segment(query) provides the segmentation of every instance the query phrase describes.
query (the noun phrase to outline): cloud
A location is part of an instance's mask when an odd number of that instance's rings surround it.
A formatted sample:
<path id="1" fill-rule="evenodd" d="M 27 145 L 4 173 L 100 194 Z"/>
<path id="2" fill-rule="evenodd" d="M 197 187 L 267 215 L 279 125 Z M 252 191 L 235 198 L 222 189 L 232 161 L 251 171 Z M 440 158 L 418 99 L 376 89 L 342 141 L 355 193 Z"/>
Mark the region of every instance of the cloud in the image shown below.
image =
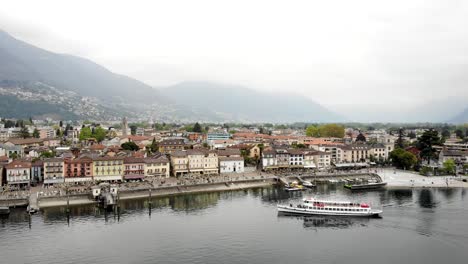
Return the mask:
<path id="1" fill-rule="evenodd" d="M 388 116 L 388 110 L 397 105 L 396 112 L 452 95 L 468 98 L 467 79 L 468 9 L 465 1 L 354 1 L 341 0 L 331 1 L 212 1 L 208 0 L 192 1 L 78 1 L 71 5 L 69 1 L 18 1 L 5 2 L 0 13 L 0 23 L 8 32 L 30 43 L 58 52 L 64 52 L 87 57 L 119 73 L 126 74 L 156 86 L 168 85 L 183 81 L 207 80 L 235 83 L 266 91 L 293 92 L 307 96 L 329 107 L 347 112 L 352 117 L 362 117 L 365 111 L 353 113 L 353 108 L 372 109 L 376 114 L 381 110 L 381 118 Z"/>

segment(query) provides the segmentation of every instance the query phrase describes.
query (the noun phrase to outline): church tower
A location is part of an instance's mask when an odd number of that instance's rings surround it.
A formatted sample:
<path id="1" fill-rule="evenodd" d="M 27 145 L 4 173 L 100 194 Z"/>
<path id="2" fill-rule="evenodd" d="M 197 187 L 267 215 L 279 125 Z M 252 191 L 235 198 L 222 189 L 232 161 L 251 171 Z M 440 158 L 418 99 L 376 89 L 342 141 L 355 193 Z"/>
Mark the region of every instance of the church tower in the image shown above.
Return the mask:
<path id="1" fill-rule="evenodd" d="M 128 136 L 128 123 L 126 117 L 123 117 L 122 124 L 122 136 Z"/>

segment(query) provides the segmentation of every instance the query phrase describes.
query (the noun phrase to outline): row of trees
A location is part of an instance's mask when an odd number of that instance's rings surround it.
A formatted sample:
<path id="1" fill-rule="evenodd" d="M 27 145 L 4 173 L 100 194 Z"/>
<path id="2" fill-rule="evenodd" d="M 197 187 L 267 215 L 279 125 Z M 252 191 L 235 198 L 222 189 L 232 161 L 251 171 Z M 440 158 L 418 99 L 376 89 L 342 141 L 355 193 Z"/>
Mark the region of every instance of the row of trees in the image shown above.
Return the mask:
<path id="1" fill-rule="evenodd" d="M 391 159 L 394 166 L 401 169 L 418 169 L 422 175 L 427 175 L 430 173 L 436 173 L 434 169 L 428 166 L 424 166 L 421 162 L 426 161 L 429 166 L 431 160 L 437 159 L 437 151 L 434 146 L 442 144 L 443 140 L 443 137 L 440 137 L 438 131 L 433 129 L 429 129 L 422 134 L 418 139 L 415 145 L 416 148 L 420 150 L 420 156 L 421 160 L 418 160 L 418 157 L 412 153 L 406 150 L 399 146 L 401 143 L 397 144 L 397 148 L 391 152 L 389 158 Z M 441 170 L 437 171 L 449 174 L 454 174 L 456 171 L 456 163 L 450 159 L 445 161 Z"/>
<path id="2" fill-rule="evenodd" d="M 330 137 L 343 138 L 345 134 L 345 130 L 344 126 L 336 124 L 327 124 L 323 125 L 317 125 L 319 126 L 312 125 L 308 126 L 306 130 L 306 135 L 312 137 Z"/>
<path id="3" fill-rule="evenodd" d="M 104 140 L 107 134 L 107 131 L 103 128 L 100 126 L 95 127 L 91 128 L 92 127 L 85 126 L 80 130 L 79 139 L 81 140 L 85 140 L 90 138 L 94 138 L 97 140 L 96 141 L 100 142 Z"/>

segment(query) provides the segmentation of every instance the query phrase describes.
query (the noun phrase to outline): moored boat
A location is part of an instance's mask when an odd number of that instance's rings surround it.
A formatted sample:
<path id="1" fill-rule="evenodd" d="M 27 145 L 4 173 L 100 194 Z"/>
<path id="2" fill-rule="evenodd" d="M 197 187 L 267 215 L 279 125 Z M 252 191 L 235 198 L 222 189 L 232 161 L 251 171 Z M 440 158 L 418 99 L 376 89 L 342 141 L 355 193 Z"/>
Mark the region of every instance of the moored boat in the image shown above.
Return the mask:
<path id="1" fill-rule="evenodd" d="M 8 215 L 10 214 L 10 210 L 9 207 L 2 207 L 4 206 L 0 207 L 0 215 Z"/>
<path id="2" fill-rule="evenodd" d="M 303 203 L 298 205 L 278 205 L 278 212 L 288 213 L 310 215 L 326 215 L 349 216 L 377 216 L 382 213 L 382 210 L 372 209 L 370 205 L 366 203 L 360 203 L 345 201 L 330 201 L 311 199 L 303 199 Z"/>
<path id="3" fill-rule="evenodd" d="M 303 186 L 308 188 L 312 188 L 316 187 L 314 184 L 308 181 L 303 181 L 302 184 Z"/>
<path id="4" fill-rule="evenodd" d="M 388 183 L 384 182 L 379 182 L 377 183 L 357 184 L 345 184 L 344 187 L 351 190 L 359 190 L 372 189 L 376 189 L 384 187 Z"/>

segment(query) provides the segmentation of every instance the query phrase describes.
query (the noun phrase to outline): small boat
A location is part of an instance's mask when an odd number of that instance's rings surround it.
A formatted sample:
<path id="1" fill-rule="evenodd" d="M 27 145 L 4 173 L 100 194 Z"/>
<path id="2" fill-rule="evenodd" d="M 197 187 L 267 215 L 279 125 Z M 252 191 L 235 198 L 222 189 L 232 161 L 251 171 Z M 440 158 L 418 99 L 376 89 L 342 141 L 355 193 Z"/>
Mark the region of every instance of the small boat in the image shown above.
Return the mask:
<path id="1" fill-rule="evenodd" d="M 301 191 L 305 190 L 304 186 L 300 185 L 296 183 L 291 183 L 293 184 L 290 184 L 286 186 L 285 187 L 285 191 L 289 192 L 296 191 Z"/>
<path id="2" fill-rule="evenodd" d="M 8 215 L 10 214 L 10 210 L 9 207 L 5 207 L 4 206 L 0 207 L 0 215 Z"/>
<path id="3" fill-rule="evenodd" d="M 312 199 L 303 199 L 303 203 L 298 205 L 278 205 L 278 212 L 295 214 L 312 215 L 323 215 L 346 216 L 377 216 L 384 211 L 380 210 L 372 209 L 370 205 L 366 203 L 359 203 L 347 201 L 329 201 Z"/>
<path id="4" fill-rule="evenodd" d="M 302 184 L 303 186 L 309 188 L 313 188 L 317 186 L 312 183 L 308 181 L 303 181 Z"/>
<path id="5" fill-rule="evenodd" d="M 34 214 L 38 212 L 38 210 L 36 208 L 30 207 L 28 204 L 27 211 L 29 214 Z"/>
<path id="6" fill-rule="evenodd" d="M 343 186 L 346 188 L 352 190 L 359 190 L 372 189 L 376 189 L 384 187 L 388 183 L 384 182 L 380 182 L 376 183 L 358 184 L 347 184 Z"/>

